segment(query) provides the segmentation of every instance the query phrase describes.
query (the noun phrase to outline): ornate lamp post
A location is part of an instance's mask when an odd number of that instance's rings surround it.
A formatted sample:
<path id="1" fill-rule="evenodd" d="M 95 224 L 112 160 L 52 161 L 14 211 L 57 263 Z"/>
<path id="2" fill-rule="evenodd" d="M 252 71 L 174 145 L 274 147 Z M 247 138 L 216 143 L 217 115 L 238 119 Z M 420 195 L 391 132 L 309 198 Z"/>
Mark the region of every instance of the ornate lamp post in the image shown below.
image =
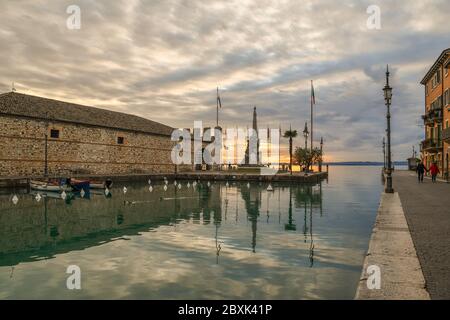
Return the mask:
<path id="1" fill-rule="evenodd" d="M 303 133 L 303 135 L 305 139 L 305 150 L 309 149 L 307 147 L 307 143 L 309 135 L 308 126 L 307 127 L 307 122 L 305 122 L 305 127 Z"/>
<path id="2" fill-rule="evenodd" d="M 387 173 L 385 192 L 388 193 L 394 193 L 394 190 L 392 186 L 392 174 L 391 151 L 391 134 L 390 121 L 391 119 L 390 108 L 392 97 L 392 89 L 389 85 L 389 74 L 390 76 L 389 70 L 387 65 L 386 78 L 386 84 L 384 88 L 383 87 L 385 101 L 387 109 L 387 116 L 386 114 L 387 122 L 387 168 L 386 175 Z"/>
<path id="3" fill-rule="evenodd" d="M 387 171 L 386 170 L 386 144 L 385 137 L 383 137 L 382 147 L 383 149 L 383 159 L 384 163 L 383 167 L 384 171 L 383 172 Z"/>

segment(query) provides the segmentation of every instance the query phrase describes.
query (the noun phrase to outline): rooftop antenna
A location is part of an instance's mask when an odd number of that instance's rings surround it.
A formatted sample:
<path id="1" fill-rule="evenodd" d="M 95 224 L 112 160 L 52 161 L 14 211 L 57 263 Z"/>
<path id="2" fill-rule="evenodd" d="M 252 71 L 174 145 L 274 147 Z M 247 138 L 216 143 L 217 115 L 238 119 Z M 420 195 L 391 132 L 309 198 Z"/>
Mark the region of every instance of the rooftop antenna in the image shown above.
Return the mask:
<path id="1" fill-rule="evenodd" d="M 15 87 L 14 82 L 12 82 L 12 87 L 11 92 L 16 92 L 17 91 Z"/>

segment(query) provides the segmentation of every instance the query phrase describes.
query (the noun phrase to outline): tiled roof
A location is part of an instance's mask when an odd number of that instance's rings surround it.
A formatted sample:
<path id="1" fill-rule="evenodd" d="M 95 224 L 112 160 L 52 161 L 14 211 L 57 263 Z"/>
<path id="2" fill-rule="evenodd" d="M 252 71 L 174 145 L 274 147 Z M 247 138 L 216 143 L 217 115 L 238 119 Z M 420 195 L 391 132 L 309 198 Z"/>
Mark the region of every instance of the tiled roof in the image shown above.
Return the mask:
<path id="1" fill-rule="evenodd" d="M 173 128 L 138 116 L 92 107 L 70 103 L 35 96 L 27 95 L 15 92 L 0 94 L 0 114 L 6 114 L 16 116 L 28 117 L 40 119 L 44 119 L 110 128 L 169 136 L 171 135 Z"/>

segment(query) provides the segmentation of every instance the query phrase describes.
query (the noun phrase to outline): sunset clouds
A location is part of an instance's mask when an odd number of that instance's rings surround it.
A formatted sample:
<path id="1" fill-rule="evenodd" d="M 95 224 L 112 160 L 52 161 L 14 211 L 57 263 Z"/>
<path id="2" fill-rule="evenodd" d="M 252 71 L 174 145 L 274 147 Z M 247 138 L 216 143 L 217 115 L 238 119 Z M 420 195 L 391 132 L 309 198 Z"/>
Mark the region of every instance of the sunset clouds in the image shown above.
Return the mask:
<path id="1" fill-rule="evenodd" d="M 423 89 L 418 83 L 436 57 L 450 45 L 448 28 L 449 0 L 391 1 L 327 1 L 323 0 L 305 1 L 194 1 L 169 0 L 95 1 L 12 1 L 0 0 L 0 92 L 10 91 L 12 81 L 19 92 L 101 107 L 135 114 L 176 127 L 193 127 L 193 120 L 202 120 L 206 125 L 215 123 L 215 89 L 220 86 L 223 105 L 221 112 L 221 126 L 250 125 L 253 105 L 257 106 L 260 126 L 288 128 L 290 124 L 300 132 L 309 117 L 310 79 L 315 82 L 317 104 L 316 109 L 315 137 L 325 136 L 327 155 L 333 160 L 381 160 L 381 143 L 385 126 L 385 109 L 382 93 L 385 67 L 388 62 L 392 67 L 394 93 L 393 108 L 393 151 L 395 160 L 403 160 L 410 155 L 412 146 L 421 140 L 420 116 L 423 111 Z M 81 30 L 70 30 L 66 27 L 67 7 L 74 4 L 81 8 Z M 367 30 L 367 7 L 374 4 L 381 8 L 381 30 Z M 302 145 L 302 138 L 298 138 L 297 145 Z"/>

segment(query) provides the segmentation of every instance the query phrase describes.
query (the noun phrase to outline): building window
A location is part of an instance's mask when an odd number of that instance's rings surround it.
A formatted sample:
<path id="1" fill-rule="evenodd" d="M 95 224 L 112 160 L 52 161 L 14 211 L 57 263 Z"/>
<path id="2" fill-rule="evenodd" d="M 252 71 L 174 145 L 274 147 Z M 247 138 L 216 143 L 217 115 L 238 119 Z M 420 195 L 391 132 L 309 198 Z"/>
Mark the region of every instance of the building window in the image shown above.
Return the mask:
<path id="1" fill-rule="evenodd" d="M 446 65 L 448 66 L 445 68 L 445 77 L 447 77 L 449 72 L 448 69 L 449 71 L 450 65 Z"/>
<path id="2" fill-rule="evenodd" d="M 448 129 L 449 127 L 449 122 L 447 119 L 445 123 L 445 128 Z"/>
<path id="3" fill-rule="evenodd" d="M 56 129 L 51 129 L 50 132 L 50 137 L 55 139 L 59 139 L 60 131 Z"/>
<path id="4" fill-rule="evenodd" d="M 435 74 L 432 79 L 432 85 L 433 89 L 438 85 L 440 84 L 441 80 L 441 74 L 439 69 Z"/>
<path id="5" fill-rule="evenodd" d="M 117 139 L 117 143 L 121 145 L 125 144 L 124 143 L 124 137 L 118 137 Z"/>
<path id="6" fill-rule="evenodd" d="M 447 89 L 444 94 L 444 104 L 445 106 L 450 105 L 450 89 Z"/>
<path id="7" fill-rule="evenodd" d="M 442 96 L 437 97 L 431 104 L 430 107 L 431 110 L 440 110 L 442 107 Z"/>
<path id="8" fill-rule="evenodd" d="M 426 83 L 425 86 L 425 93 L 427 97 L 429 92 L 428 87 L 428 83 Z"/>

